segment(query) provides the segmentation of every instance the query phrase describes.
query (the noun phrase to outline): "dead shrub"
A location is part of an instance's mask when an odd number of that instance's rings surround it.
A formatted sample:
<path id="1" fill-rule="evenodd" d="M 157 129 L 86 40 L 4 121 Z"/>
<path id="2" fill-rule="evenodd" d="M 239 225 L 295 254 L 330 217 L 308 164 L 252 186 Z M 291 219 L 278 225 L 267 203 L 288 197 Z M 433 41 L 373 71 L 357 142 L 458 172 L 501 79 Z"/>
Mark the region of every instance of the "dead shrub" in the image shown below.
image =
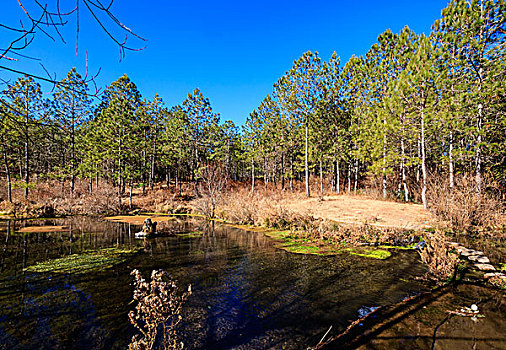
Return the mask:
<path id="1" fill-rule="evenodd" d="M 146 281 L 138 270 L 134 269 L 131 274 L 134 276 L 134 292 L 133 299 L 138 302 L 134 311 L 130 311 L 128 315 L 131 323 L 141 332 L 141 335 L 134 335 L 128 349 L 135 350 L 153 349 L 157 341 L 160 330 L 163 332 L 163 349 L 181 349 L 185 346 L 177 337 L 176 331 L 178 325 L 182 319 L 181 313 L 183 305 L 187 299 L 191 294 L 191 284 L 188 288 L 187 292 L 180 293 L 176 284 L 164 270 L 153 270 L 151 276 L 151 282 Z"/>
<path id="2" fill-rule="evenodd" d="M 420 254 L 422 262 L 427 265 L 429 269 L 430 277 L 440 283 L 449 281 L 455 275 L 459 262 L 459 255 L 455 253 L 451 247 L 446 244 L 446 238 L 444 232 L 438 229 L 433 232 L 434 233 L 428 232 L 425 237 L 425 248 L 420 250 Z"/>
<path id="3" fill-rule="evenodd" d="M 475 184 L 474 177 L 462 175 L 455 178 L 455 184 L 452 190 L 449 187 L 448 181 L 439 181 L 442 179 L 433 179 L 429 182 L 428 189 L 428 198 L 429 210 L 444 224 L 454 230 L 463 232 L 468 231 L 474 231 L 491 227 L 496 226 L 500 219 L 504 214 L 504 207 L 502 202 L 491 193 L 486 191 L 479 196 L 474 192 Z"/>

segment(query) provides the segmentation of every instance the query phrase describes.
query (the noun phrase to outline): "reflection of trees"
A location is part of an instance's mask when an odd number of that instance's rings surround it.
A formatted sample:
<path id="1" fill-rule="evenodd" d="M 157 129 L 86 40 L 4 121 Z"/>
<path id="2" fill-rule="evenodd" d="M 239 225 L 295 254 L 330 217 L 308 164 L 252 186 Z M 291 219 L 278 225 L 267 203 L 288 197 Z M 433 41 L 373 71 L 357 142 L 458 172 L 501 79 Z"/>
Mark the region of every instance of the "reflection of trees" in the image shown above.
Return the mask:
<path id="1" fill-rule="evenodd" d="M 75 217 L 64 219 L 17 221 L 9 221 L 5 233 L 0 232 L 0 237 L 5 237 L 1 260 L 1 272 L 16 275 L 21 274 L 23 268 L 38 262 L 88 250 L 93 250 L 118 245 L 124 245 L 131 246 L 139 244 L 134 235 L 138 228 L 132 228 L 131 225 L 114 223 L 87 217 Z M 21 233 L 15 232 L 22 227 L 44 225 L 68 226 L 71 231 L 46 233 Z"/>
<path id="2" fill-rule="evenodd" d="M 415 290 L 420 290 L 421 285 L 400 280 L 424 273 L 415 252 L 398 252 L 386 261 L 382 261 L 346 255 L 325 257 L 292 254 L 273 248 L 272 241 L 260 233 L 254 233 L 193 219 L 179 219 L 167 224 L 171 232 L 203 231 L 203 236 L 196 238 L 186 238 L 179 236 L 141 240 L 135 240 L 133 233 L 139 231 L 140 227 L 103 221 L 98 219 L 76 217 L 48 222 L 42 221 L 32 223 L 72 226 L 72 233 L 5 234 L 3 260 L 6 267 L 2 274 L 0 290 L 0 309 L 7 302 L 17 304 L 18 310 L 28 298 L 40 298 L 44 287 L 34 292 L 28 286 L 55 286 L 60 282 L 52 281 L 41 275 L 23 276 L 21 268 L 24 254 L 28 265 L 36 261 L 67 254 L 84 250 L 118 245 L 145 245 L 145 252 L 131 258 L 127 264 L 144 272 L 162 268 L 169 272 L 181 284 L 192 283 L 194 294 L 188 302 L 184 317 L 188 321 L 183 327 L 184 336 L 197 347 L 228 348 L 241 345 L 251 347 L 266 342 L 272 347 L 300 348 L 300 344 L 315 344 L 331 324 L 335 333 L 345 328 L 349 321 L 358 318 L 357 310 L 365 306 L 375 306 L 395 303 Z M 60 276 L 62 285 L 75 286 L 93 302 L 93 306 L 107 333 L 106 339 L 115 338 L 118 343 L 128 342 L 130 335 L 126 316 L 131 295 L 129 267 L 119 266 L 113 270 L 86 275 Z M 19 276 L 18 285 L 7 285 L 6 278 L 15 275 Z M 18 230 L 22 224 L 16 221 L 14 230 Z M 80 318 L 79 311 L 72 311 L 75 317 Z M 26 255 L 22 250 L 26 241 Z"/>

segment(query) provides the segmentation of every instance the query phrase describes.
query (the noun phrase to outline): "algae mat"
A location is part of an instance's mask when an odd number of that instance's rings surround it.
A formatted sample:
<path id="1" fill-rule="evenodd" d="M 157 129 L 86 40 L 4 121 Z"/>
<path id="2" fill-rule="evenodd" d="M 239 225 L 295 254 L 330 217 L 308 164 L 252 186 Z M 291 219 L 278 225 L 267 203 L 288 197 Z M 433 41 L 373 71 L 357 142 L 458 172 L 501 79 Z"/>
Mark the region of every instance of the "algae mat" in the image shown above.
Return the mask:
<path id="1" fill-rule="evenodd" d="M 126 261 L 128 257 L 138 252 L 141 248 L 128 249 L 114 248 L 107 248 L 94 251 L 89 251 L 78 254 L 74 254 L 63 257 L 42 262 L 23 269 L 28 272 L 49 273 L 82 273 L 100 269 L 105 269 Z"/>
<path id="2" fill-rule="evenodd" d="M 344 247 L 327 242 L 320 242 L 300 237 L 288 230 L 278 230 L 252 226 L 248 225 L 242 225 L 226 224 L 226 226 L 232 227 L 254 232 L 259 232 L 263 233 L 268 237 L 276 241 L 274 245 L 276 248 L 284 250 L 291 253 L 302 254 L 307 254 L 325 256 L 343 254 L 350 254 L 368 258 L 381 259 L 381 260 L 389 258 L 391 254 L 388 250 L 382 249 L 375 249 L 359 247 Z"/>
<path id="3" fill-rule="evenodd" d="M 114 222 L 127 223 L 137 225 L 142 225 L 145 219 L 149 218 L 153 221 L 159 222 L 163 222 L 175 220 L 175 218 L 174 217 L 166 216 L 157 216 L 140 215 L 136 216 L 117 216 L 105 217 L 106 220 Z"/>

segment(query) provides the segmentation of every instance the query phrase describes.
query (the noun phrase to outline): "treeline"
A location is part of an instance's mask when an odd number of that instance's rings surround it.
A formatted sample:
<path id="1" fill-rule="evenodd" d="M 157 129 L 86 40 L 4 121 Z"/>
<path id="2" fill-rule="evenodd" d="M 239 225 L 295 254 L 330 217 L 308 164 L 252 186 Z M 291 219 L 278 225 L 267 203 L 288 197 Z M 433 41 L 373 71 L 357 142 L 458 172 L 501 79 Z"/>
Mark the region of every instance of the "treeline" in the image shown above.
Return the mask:
<path id="1" fill-rule="evenodd" d="M 198 181 L 199 169 L 210 162 L 219 162 L 229 177 L 242 181 L 251 181 L 252 190 L 258 177 L 265 183 L 271 181 L 284 188 L 294 188 L 294 179 L 305 180 L 306 192 L 310 195 L 310 176 L 320 178 L 320 192 L 327 182 L 333 191 L 355 191 L 366 184 L 378 187 L 384 197 L 395 196 L 406 201 L 419 200 L 427 205 L 427 182 L 436 179 L 452 190 L 460 174 L 472 174 L 475 181 L 472 190 L 478 195 L 484 192 L 483 179 L 485 173 L 504 191 L 506 187 L 506 76 L 506 0 L 474 1 L 454 0 L 442 12 L 442 18 L 436 22 L 430 35 L 418 35 L 406 27 L 400 33 L 384 32 L 364 56 L 353 57 L 343 66 L 335 53 L 328 61 L 322 61 L 316 52 L 305 52 L 274 85 L 273 90 L 249 116 L 241 131 L 230 121 L 222 123 L 209 102 L 197 88 L 179 105 L 168 108 L 157 94 L 152 100 L 143 99 L 133 82 L 125 75 L 110 85 L 96 105 L 90 100 L 86 83 L 73 68 L 48 99 L 43 99 L 40 86 L 30 78 L 21 78 L 4 90 L 0 99 L 1 142 L 4 173 L 9 191 L 13 185 L 24 188 L 26 198 L 33 180 L 48 177 L 70 181 L 69 192 L 73 192 L 76 177 L 88 180 L 90 193 L 101 178 L 117 185 L 119 202 L 123 194 L 134 186 L 152 186 L 155 181 L 168 181 L 180 188 L 181 181 Z"/>
<path id="2" fill-rule="evenodd" d="M 0 101 L 1 131 L 1 143 L 5 175 L 8 189 L 8 200 L 12 199 L 11 188 L 24 188 L 24 198 L 28 197 L 29 189 L 36 180 L 59 179 L 63 186 L 70 181 L 69 193 L 73 194 L 76 178 L 89 180 L 89 191 L 99 184 L 99 179 L 108 181 L 117 186 L 120 205 L 122 195 L 130 189 L 130 195 L 134 186 L 153 186 L 155 181 L 173 181 L 181 189 L 181 181 L 194 181 L 200 168 L 211 161 L 220 162 L 233 177 L 237 177 L 241 144 L 238 128 L 229 120 L 221 125 L 219 115 L 214 113 L 208 99 L 196 88 L 180 105 L 167 108 L 157 94 L 152 100 L 143 99 L 135 84 L 125 75 L 114 82 L 103 92 L 100 103 L 93 105 L 88 92 L 87 84 L 73 68 L 64 80 L 59 83 L 50 99 L 43 99 L 40 85 L 29 77 L 20 78 L 5 90 Z"/>
<path id="3" fill-rule="evenodd" d="M 442 18 L 436 21 L 429 36 L 416 34 L 406 26 L 400 33 L 384 32 L 364 56 L 352 57 L 343 67 L 335 53 L 328 61 L 322 61 L 316 52 L 305 52 L 274 85 L 273 90 L 250 115 L 245 126 L 244 138 L 252 169 L 258 167 L 264 178 L 293 178 L 297 172 L 305 171 L 306 191 L 310 196 L 309 173 L 319 174 L 321 188 L 325 175 L 330 176 L 333 190 L 339 192 L 343 186 L 348 191 L 356 190 L 367 175 L 377 183 L 384 197 L 394 195 L 408 201 L 416 196 L 427 206 L 427 185 L 429 178 L 448 183 L 449 191 L 454 187 L 456 174 L 473 174 L 476 194 L 482 194 L 484 173 L 490 174 L 504 192 L 506 182 L 506 121 L 505 114 L 506 48 L 505 1 L 475 1 L 454 0 L 442 12 Z M 254 181 L 255 169 L 250 173 Z"/>

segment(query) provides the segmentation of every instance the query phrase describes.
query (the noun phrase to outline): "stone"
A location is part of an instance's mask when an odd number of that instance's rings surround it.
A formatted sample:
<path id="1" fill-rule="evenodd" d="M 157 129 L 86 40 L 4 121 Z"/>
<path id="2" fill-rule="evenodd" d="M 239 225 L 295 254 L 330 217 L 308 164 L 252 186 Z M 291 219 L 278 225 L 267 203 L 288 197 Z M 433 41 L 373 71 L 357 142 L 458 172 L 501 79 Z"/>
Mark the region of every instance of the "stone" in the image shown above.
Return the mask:
<path id="1" fill-rule="evenodd" d="M 480 256 L 485 254 L 481 251 L 476 251 L 476 249 L 472 255 L 480 255 Z"/>
<path id="2" fill-rule="evenodd" d="M 497 272 L 489 272 L 484 274 L 484 278 L 487 279 L 495 277 L 503 279 L 506 279 L 506 275 L 505 273 Z"/>
<path id="3" fill-rule="evenodd" d="M 478 269 L 482 271 L 494 271 L 496 270 L 495 267 L 489 264 L 488 264 L 477 263 L 473 265 Z"/>
<path id="4" fill-rule="evenodd" d="M 478 263 L 486 264 L 490 263 L 490 262 L 489 258 L 483 255 L 473 255 L 468 257 L 468 258 L 470 261 L 474 261 Z"/>
<path id="5" fill-rule="evenodd" d="M 475 255 L 475 251 L 474 250 L 463 247 L 463 249 L 459 249 L 457 250 L 461 253 L 460 254 L 466 257 L 473 255 Z"/>

